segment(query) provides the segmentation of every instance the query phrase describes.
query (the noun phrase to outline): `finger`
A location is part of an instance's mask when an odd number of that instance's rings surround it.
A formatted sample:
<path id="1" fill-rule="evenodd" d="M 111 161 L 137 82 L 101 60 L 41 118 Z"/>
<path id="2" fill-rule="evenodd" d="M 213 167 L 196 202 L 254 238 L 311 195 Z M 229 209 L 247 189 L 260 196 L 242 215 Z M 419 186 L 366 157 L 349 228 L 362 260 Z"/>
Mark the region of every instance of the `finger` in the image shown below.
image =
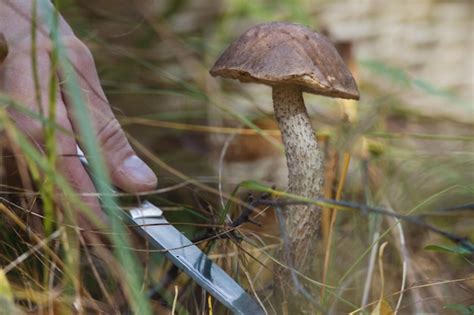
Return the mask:
<path id="1" fill-rule="evenodd" d="M 66 36 L 64 39 L 67 49 L 69 57 L 78 75 L 79 83 L 85 99 L 90 109 L 92 123 L 106 161 L 113 184 L 125 191 L 132 192 L 147 191 L 155 188 L 157 184 L 157 180 L 156 176 L 153 172 L 136 154 L 130 145 L 119 123 L 116 119 L 101 87 L 92 55 L 86 46 L 74 36 Z M 71 117 L 72 125 L 75 130 L 80 130 L 80 126 L 78 121 Z M 70 100 L 66 97 L 66 105 L 70 105 Z M 71 105 L 69 113 L 72 114 Z"/>
<path id="2" fill-rule="evenodd" d="M 95 187 L 88 174 L 77 155 L 76 147 L 77 145 L 74 138 L 63 134 L 57 134 L 57 141 L 58 152 L 57 163 L 57 169 L 62 176 L 67 179 L 72 189 L 81 196 L 80 198 L 84 205 L 90 208 L 99 224 L 106 224 L 107 220 L 105 215 L 101 208 L 100 204 L 96 195 Z M 85 214 L 78 217 L 78 226 L 85 228 L 96 225 Z M 68 120 L 61 126 L 64 128 L 72 128 Z M 65 196 L 66 200 L 69 197 Z"/>
<path id="3" fill-rule="evenodd" d="M 47 116 L 50 100 L 50 96 L 48 92 L 50 66 L 51 68 L 48 43 L 46 42 L 37 47 L 35 56 L 37 61 L 35 72 L 31 65 L 31 56 L 32 52 L 29 43 L 25 40 L 24 42 L 13 45 L 3 64 L 0 65 L 0 89 L 7 95 L 28 111 L 43 113 L 43 116 Z M 21 110 L 13 107 L 8 107 L 7 110 L 19 128 L 28 133 L 31 138 L 38 141 L 42 138 L 42 126 L 41 121 L 37 118 L 27 114 L 25 110 Z M 35 85 L 35 75 L 38 79 Z M 61 97 L 57 92 L 56 97 Z M 41 73 L 41 79 L 38 77 Z"/>
<path id="4" fill-rule="evenodd" d="M 28 110 L 36 112 L 41 108 L 44 114 L 47 115 L 49 101 L 48 92 L 51 69 L 49 50 L 40 46 L 36 52 L 37 62 L 37 71 L 43 79 L 38 82 L 39 86 L 35 86 L 34 78 L 29 47 L 25 46 L 17 46 L 8 56 L 4 63 L 0 67 L 0 90 L 28 108 Z M 104 217 L 97 198 L 91 194 L 95 193 L 94 186 L 85 170 L 80 163 L 78 158 L 65 157 L 64 155 L 76 154 L 76 142 L 72 134 L 72 129 L 65 106 L 62 100 L 57 86 L 56 122 L 61 128 L 70 132 L 66 133 L 56 130 L 57 163 L 56 167 L 60 174 L 68 180 L 72 188 L 81 195 L 82 201 L 92 209 L 94 213 L 104 221 Z M 8 108 L 9 115 L 15 122 L 17 127 L 29 137 L 32 142 L 41 150 L 44 146 L 43 127 L 40 121 L 27 115 L 23 112 L 12 108 Z M 82 195 L 82 193 L 89 193 L 89 195 Z"/>

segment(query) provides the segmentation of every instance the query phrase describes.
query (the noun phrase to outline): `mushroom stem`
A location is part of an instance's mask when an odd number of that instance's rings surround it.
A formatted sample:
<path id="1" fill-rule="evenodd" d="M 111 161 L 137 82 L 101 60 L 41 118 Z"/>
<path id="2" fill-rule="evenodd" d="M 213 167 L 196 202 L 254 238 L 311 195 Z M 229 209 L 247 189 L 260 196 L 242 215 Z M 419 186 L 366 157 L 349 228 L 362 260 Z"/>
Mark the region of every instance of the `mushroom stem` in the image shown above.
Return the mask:
<path id="1" fill-rule="evenodd" d="M 323 165 L 323 157 L 318 145 L 304 102 L 301 87 L 294 85 L 275 85 L 272 92 L 275 114 L 280 128 L 285 149 L 289 174 L 288 191 L 293 194 L 311 198 L 317 198 L 321 196 L 324 170 Z M 291 261 L 295 269 L 303 273 L 310 271 L 315 257 L 316 241 L 319 229 L 320 211 L 316 206 L 300 206 L 288 206 L 285 212 L 286 237 L 289 244 Z"/>

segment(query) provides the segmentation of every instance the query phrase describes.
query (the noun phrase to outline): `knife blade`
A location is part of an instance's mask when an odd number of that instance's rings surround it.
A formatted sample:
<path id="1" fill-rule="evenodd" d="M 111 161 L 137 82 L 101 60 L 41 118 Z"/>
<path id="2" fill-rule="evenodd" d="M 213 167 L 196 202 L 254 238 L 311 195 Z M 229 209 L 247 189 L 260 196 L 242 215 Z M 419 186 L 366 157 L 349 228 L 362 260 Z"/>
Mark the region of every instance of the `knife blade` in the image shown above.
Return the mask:
<path id="1" fill-rule="evenodd" d="M 140 207 L 133 209 L 129 211 L 130 220 L 135 223 L 135 227 L 140 234 L 148 239 L 154 247 L 163 250 L 166 257 L 175 265 L 189 276 L 205 290 L 229 309 L 235 314 L 264 314 L 260 305 L 231 277 L 185 236 L 167 221 L 162 214 L 162 210 L 146 200 Z"/>
<path id="2" fill-rule="evenodd" d="M 152 246 L 156 249 L 162 250 L 166 258 L 190 277 L 201 287 L 235 314 L 244 315 L 256 315 L 265 314 L 263 309 L 237 282 L 195 245 L 182 233 L 168 222 L 164 216 L 162 210 L 148 201 L 144 201 L 137 207 L 123 213 L 122 217 L 132 223 L 133 228 L 145 238 L 149 241 Z M 78 146 L 77 151 L 82 162 L 87 168 L 88 162 L 80 148 Z"/>

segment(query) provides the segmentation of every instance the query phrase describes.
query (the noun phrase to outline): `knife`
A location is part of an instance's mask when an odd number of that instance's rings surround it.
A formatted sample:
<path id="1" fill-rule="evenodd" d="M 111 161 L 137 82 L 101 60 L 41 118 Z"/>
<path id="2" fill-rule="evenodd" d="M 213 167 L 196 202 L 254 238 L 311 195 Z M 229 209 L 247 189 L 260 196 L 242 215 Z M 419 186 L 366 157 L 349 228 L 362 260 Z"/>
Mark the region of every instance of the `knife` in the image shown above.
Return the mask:
<path id="1" fill-rule="evenodd" d="M 163 215 L 163 211 L 159 208 L 148 201 L 144 201 L 139 206 L 128 211 L 124 211 L 123 218 L 128 221 L 140 234 L 150 242 L 151 246 L 164 252 L 165 257 L 194 280 L 201 287 L 235 314 L 250 315 L 256 315 L 265 314 L 263 308 L 231 277 L 194 244 L 182 233 L 169 223 Z M 77 148 L 78 156 L 87 168 L 88 162 L 80 148 Z"/>

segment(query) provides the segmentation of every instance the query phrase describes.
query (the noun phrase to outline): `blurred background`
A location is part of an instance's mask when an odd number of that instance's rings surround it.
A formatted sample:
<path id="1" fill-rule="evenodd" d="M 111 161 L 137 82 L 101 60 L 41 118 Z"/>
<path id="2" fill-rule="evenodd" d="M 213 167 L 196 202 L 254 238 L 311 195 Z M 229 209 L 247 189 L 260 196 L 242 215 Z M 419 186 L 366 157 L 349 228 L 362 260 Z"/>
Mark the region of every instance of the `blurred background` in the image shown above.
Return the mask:
<path id="1" fill-rule="evenodd" d="M 188 185 L 189 178 L 230 195 L 243 180 L 255 180 L 285 190 L 287 183 L 286 164 L 273 112 L 270 87 L 210 77 L 208 72 L 219 55 L 230 43 L 251 26 L 268 21 L 286 21 L 300 23 L 324 34 L 335 44 L 357 81 L 361 97 L 359 102 L 337 100 L 306 94 L 305 101 L 326 156 L 326 177 L 325 198 L 335 198 L 346 155 L 351 157 L 347 179 L 340 199 L 384 208 L 399 214 L 417 215 L 426 222 L 460 236 L 474 237 L 472 206 L 474 199 L 474 2 L 470 0 L 403 0 L 399 1 L 367 0 L 330 1 L 326 0 L 169 0 L 149 1 L 101 0 L 61 0 L 61 12 L 77 34 L 93 52 L 103 87 L 133 145 L 159 176 L 159 192 L 149 197 L 163 209 L 171 222 L 189 222 L 193 225 L 177 225 L 193 239 L 210 232 L 197 223 L 216 224 L 216 217 L 228 200 L 221 194 L 215 194 L 195 185 Z M 323 221 L 320 254 L 314 259 L 320 273 L 312 278 L 336 286 L 335 295 L 324 295 L 321 302 L 328 313 L 343 314 L 378 301 L 383 286 L 386 303 L 401 314 L 427 313 L 463 314 L 474 301 L 473 256 L 445 239 L 419 226 L 407 223 L 400 227 L 393 218 L 346 211 L 338 213 L 331 241 L 328 245 L 328 215 Z M 246 241 L 239 248 L 226 239 L 206 248 L 212 256 L 245 286 L 252 286 L 265 302 L 270 295 L 272 261 L 262 251 L 272 251 L 282 243 L 272 209 L 253 217 L 260 225 L 245 224 L 240 230 Z M 383 260 L 385 283 L 381 279 L 376 260 L 378 244 L 388 241 Z M 163 281 L 164 268 L 156 267 L 150 272 L 156 281 Z M 331 247 L 329 265 L 323 272 L 323 260 Z M 230 217 L 235 218 L 243 211 L 235 205 Z M 247 191 L 239 190 L 237 196 L 247 199 Z M 186 279 L 172 280 L 183 288 Z M 363 309 L 370 312 L 375 303 Z"/>
<path id="2" fill-rule="evenodd" d="M 231 0 L 99 1 L 64 1 L 61 11 L 77 33 L 93 51 L 104 89 L 120 120 L 134 142 L 143 145 L 138 150 L 159 175 L 161 188 L 184 182 L 187 176 L 229 194 L 242 180 L 256 180 L 285 189 L 287 172 L 284 156 L 278 146 L 278 133 L 243 135 L 239 128 L 275 130 L 270 88 L 263 86 L 212 78 L 208 72 L 219 55 L 230 43 L 251 26 L 263 22 L 279 20 L 301 23 L 326 35 L 336 45 L 358 82 L 361 98 L 358 103 L 305 95 L 305 100 L 315 128 L 327 154 L 327 189 L 330 197 L 337 185 L 344 152 L 352 155 L 347 182 L 340 199 L 385 207 L 402 214 L 426 214 L 427 221 L 451 232 L 473 237 L 473 220 L 468 211 L 442 212 L 438 210 L 473 203 L 473 188 L 474 8 L 473 1 L 408 0 L 400 1 L 367 0 L 351 1 L 298 0 L 263 1 Z M 399 313 L 452 311 L 474 303 L 472 260 L 458 254 L 425 250 L 426 245 L 453 246 L 448 242 L 422 228 L 406 224 L 403 231 L 406 244 L 401 243 L 399 234 L 392 228 L 395 220 L 344 212 L 338 215 L 333 238 L 331 262 L 327 275 L 328 284 L 338 285 L 342 297 L 359 306 L 377 299 L 380 287 L 380 276 L 370 268 L 371 243 L 381 234 L 389 242 L 385 263 L 386 282 L 384 290 L 393 309 L 397 304 L 402 280 L 406 274 L 405 289 L 412 286 L 427 285 L 421 289 L 406 290 Z M 209 222 L 223 202 L 222 197 L 189 186 L 154 196 L 155 201 L 163 206 L 170 219 Z M 247 235 L 267 244 L 278 244 L 278 231 L 274 216 L 269 211 L 260 217 L 261 228 L 248 227 Z M 263 290 L 271 280 L 270 274 L 246 257 L 256 287 Z M 334 312 L 355 310 L 338 300 L 327 298 L 325 306 Z M 223 245 L 213 248 L 215 255 L 232 252 L 231 247 Z M 199 235 L 201 228 L 183 227 L 191 236 Z M 270 262 L 256 252 L 254 256 L 270 267 Z M 322 266 L 324 247 L 317 262 Z M 444 285 L 429 284 L 446 280 Z M 202 216 L 191 215 L 189 208 Z M 231 271 L 233 264 L 224 258 Z"/>
<path id="3" fill-rule="evenodd" d="M 218 126 L 248 126 L 250 120 L 271 130 L 271 122 L 265 122 L 264 118 L 273 119 L 270 89 L 264 86 L 245 84 L 212 78 L 207 71 L 228 44 L 252 25 L 268 21 L 281 20 L 301 23 L 326 34 L 341 50 L 357 79 L 361 92 L 361 102 L 349 105 L 319 97 L 306 95 L 306 101 L 318 131 L 335 133 L 345 125 L 355 137 L 343 144 L 353 149 L 357 134 L 371 131 L 446 135 L 469 135 L 473 114 L 473 8 L 472 1 L 399 1 L 392 3 L 374 0 L 358 1 L 306 1 L 302 0 L 268 1 L 181 1 L 64 1 L 62 11 L 77 33 L 93 51 L 103 84 L 109 98 L 130 134 L 163 159 L 191 176 L 214 176 L 215 164 L 208 154 L 222 147 L 214 142 L 228 137 L 210 129 L 206 133 L 179 129 L 179 125 L 160 123 L 169 122 Z M 396 145 L 405 144 L 417 152 L 446 154 L 471 145 L 460 141 L 421 141 L 410 139 L 397 139 Z M 271 153 L 264 140 L 264 147 L 231 150 L 225 157 L 230 161 L 255 160 Z M 285 179 L 284 175 L 276 175 L 280 181 Z M 225 182 L 239 180 L 226 177 Z"/>

